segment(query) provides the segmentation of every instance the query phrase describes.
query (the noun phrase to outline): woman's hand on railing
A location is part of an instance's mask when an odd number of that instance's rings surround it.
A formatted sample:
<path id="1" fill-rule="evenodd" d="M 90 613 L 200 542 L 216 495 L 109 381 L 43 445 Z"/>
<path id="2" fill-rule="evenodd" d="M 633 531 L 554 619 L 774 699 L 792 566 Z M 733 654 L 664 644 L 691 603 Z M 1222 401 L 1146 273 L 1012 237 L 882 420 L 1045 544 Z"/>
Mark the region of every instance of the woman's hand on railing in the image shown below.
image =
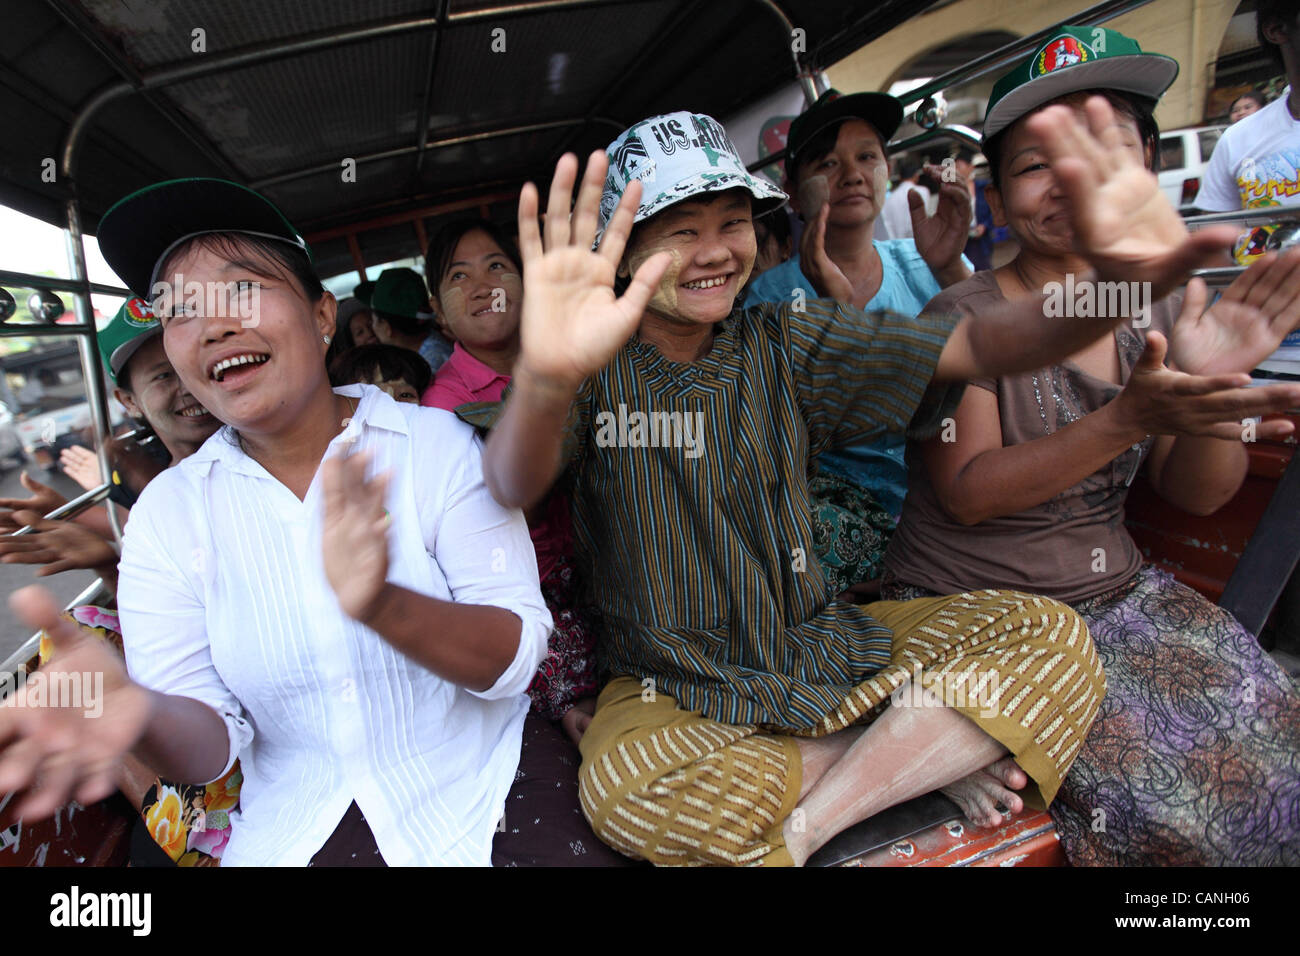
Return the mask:
<path id="1" fill-rule="evenodd" d="M 17 521 L 14 512 L 19 511 L 36 512 L 41 518 L 66 504 L 68 499 L 53 489 L 32 478 L 25 471 L 20 474 L 20 481 L 25 488 L 32 493 L 30 498 L 0 498 L 0 534 L 7 534 L 24 527 L 24 523 Z"/>
<path id="2" fill-rule="evenodd" d="M 130 680 L 121 657 L 108 644 L 86 635 L 62 616 L 49 592 L 33 586 L 13 593 L 9 607 L 32 628 L 43 629 L 54 647 L 49 662 L 29 677 L 23 687 L 0 704 L 0 794 L 16 794 L 5 811 L 8 819 L 42 820 L 73 798 L 86 806 L 108 796 L 115 790 L 118 761 L 142 738 L 149 724 L 153 705 L 152 692 Z"/>
<path id="3" fill-rule="evenodd" d="M 1085 106 L 1086 120 L 1080 121 L 1072 109 L 1063 105 L 1049 106 L 1027 120 L 1030 129 L 1042 142 L 1054 174 L 1069 196 L 1076 247 L 1095 268 L 1101 281 L 1150 282 L 1151 301 L 1156 301 L 1183 284 L 1191 269 L 1223 260 L 1238 234 L 1232 226 L 1209 227 L 1191 234 L 1161 191 L 1156 175 L 1143 166 L 1136 153 L 1123 147 L 1113 110 L 1104 97 L 1090 97 Z"/>
<path id="4" fill-rule="evenodd" d="M 115 570 L 119 555 L 113 543 L 91 530 L 68 520 L 45 520 L 39 512 L 20 510 L 10 514 L 19 527 L 31 526 L 34 531 L 19 537 L 0 537 L 0 564 L 39 564 L 45 566 L 36 571 L 36 576 L 46 576 L 74 569 Z"/>
<path id="5" fill-rule="evenodd" d="M 367 481 L 365 474 L 369 456 L 364 453 L 331 456 L 322 466 L 322 492 L 323 505 L 322 548 L 326 575 L 343 611 L 355 620 L 366 623 L 387 582 L 389 514 L 384 506 L 388 479 L 384 474 Z"/>
<path id="6" fill-rule="evenodd" d="M 1269 254 L 1256 261 L 1232 283 L 1209 309 L 1204 309 L 1207 296 L 1205 283 L 1197 278 L 1189 281 L 1183 308 L 1170 334 L 1169 359 L 1179 370 L 1202 375 L 1249 371 L 1274 352 L 1288 333 L 1300 326 L 1300 249 L 1292 249 L 1280 255 Z"/>

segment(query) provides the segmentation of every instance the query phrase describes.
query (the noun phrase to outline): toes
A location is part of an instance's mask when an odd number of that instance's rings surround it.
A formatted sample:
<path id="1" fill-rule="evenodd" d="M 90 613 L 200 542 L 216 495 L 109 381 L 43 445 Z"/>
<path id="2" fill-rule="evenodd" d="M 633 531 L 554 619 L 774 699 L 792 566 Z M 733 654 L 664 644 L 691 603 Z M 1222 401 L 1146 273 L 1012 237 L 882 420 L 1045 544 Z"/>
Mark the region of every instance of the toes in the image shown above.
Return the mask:
<path id="1" fill-rule="evenodd" d="M 1010 790 L 1019 790 L 1028 785 L 1028 777 L 1015 761 L 1013 757 L 1008 756 L 990 765 L 985 771 Z"/>

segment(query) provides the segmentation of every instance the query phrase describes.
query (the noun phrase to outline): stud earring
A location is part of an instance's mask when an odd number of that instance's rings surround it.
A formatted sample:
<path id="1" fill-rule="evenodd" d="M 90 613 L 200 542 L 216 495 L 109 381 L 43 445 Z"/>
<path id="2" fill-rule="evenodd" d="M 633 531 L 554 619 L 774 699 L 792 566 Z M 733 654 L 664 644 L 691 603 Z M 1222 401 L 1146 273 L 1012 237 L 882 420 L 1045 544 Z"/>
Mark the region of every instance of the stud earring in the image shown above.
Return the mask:
<path id="1" fill-rule="evenodd" d="M 328 345 L 331 341 L 331 337 L 327 334 L 323 335 L 323 339 L 324 343 Z"/>

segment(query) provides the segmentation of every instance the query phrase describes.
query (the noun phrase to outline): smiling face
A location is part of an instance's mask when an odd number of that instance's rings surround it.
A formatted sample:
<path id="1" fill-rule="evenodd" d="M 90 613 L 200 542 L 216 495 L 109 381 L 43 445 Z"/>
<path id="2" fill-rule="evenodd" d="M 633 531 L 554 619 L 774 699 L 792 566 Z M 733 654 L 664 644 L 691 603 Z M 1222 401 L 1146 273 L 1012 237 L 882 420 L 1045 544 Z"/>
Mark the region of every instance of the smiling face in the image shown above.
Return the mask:
<path id="1" fill-rule="evenodd" d="M 522 292 L 519 268 L 486 232 L 475 229 L 465 234 L 459 241 L 438 286 L 437 314 L 450 335 L 468 349 L 502 349 L 518 338 Z"/>
<path id="2" fill-rule="evenodd" d="M 869 123 L 859 119 L 848 119 L 840 125 L 833 149 L 821 156 L 813 155 L 799 161 L 797 173 L 801 193 L 805 184 L 814 177 L 825 177 L 827 201 L 831 206 L 828 225 L 844 228 L 859 227 L 875 221 L 884 203 L 888 187 L 888 162 L 879 135 Z M 815 216 L 818 209 L 804 209 L 796 198 L 792 203 L 805 221 Z"/>
<path id="3" fill-rule="evenodd" d="M 647 308 L 656 315 L 677 323 L 713 324 L 727 317 L 733 309 L 736 298 L 752 271 L 757 252 L 748 190 L 736 189 L 721 193 L 708 201 L 686 200 L 671 206 L 640 224 L 634 232 L 619 273 L 629 276 L 654 254 L 666 251 L 674 258 Z"/>
<path id="4" fill-rule="evenodd" d="M 1027 120 L 1031 113 L 1020 118 L 1005 131 L 999 159 L 998 186 L 987 187 L 986 194 L 995 223 L 1000 226 L 1009 226 L 1023 247 L 1044 254 L 1057 256 L 1070 254 L 1074 248 L 1070 208 L 1066 195 L 1052 172 L 1041 140 L 1028 129 Z M 1148 161 L 1136 119 L 1116 112 L 1115 116 L 1122 148 L 1132 151 L 1140 163 Z M 1089 95 L 1081 93 L 1063 97 L 1043 106 L 1061 104 L 1071 107 L 1084 120 L 1083 105 Z"/>
<path id="5" fill-rule="evenodd" d="M 132 416 L 144 419 L 167 448 L 174 451 L 180 446 L 201 444 L 222 424 L 198 402 L 180 380 L 167 356 L 162 335 L 154 335 L 133 354 L 120 377 L 123 385 L 115 394 Z"/>
<path id="6" fill-rule="evenodd" d="M 191 282 L 203 288 L 236 288 L 259 306 L 251 317 L 241 317 L 239 308 L 209 309 L 206 303 L 184 303 L 168 315 L 159 315 L 167 355 L 189 392 L 218 419 L 248 434 L 272 434 L 291 428 L 322 386 L 329 388 L 324 365 L 325 337 L 334 327 L 336 301 L 327 293 L 312 303 L 300 282 L 271 259 L 235 237 L 224 243 L 193 241 L 167 262 L 164 274 L 170 282 L 178 274 L 188 288 Z"/>

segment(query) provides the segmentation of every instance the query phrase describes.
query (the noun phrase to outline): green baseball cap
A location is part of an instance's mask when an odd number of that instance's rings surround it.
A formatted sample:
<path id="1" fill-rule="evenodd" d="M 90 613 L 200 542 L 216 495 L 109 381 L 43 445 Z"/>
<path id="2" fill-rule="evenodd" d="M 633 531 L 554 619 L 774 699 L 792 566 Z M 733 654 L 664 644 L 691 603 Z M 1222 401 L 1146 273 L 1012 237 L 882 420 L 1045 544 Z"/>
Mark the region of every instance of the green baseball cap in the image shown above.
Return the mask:
<path id="1" fill-rule="evenodd" d="M 274 204 L 253 190 L 233 182 L 212 178 L 187 178 L 162 182 L 143 188 L 119 200 L 102 217 L 96 237 L 105 259 L 130 290 L 149 300 L 158 277 L 157 272 L 165 258 L 182 243 L 199 235 L 217 233 L 240 233 L 284 242 L 302 251 L 311 261 L 311 252 L 305 240 Z"/>
<path id="2" fill-rule="evenodd" d="M 115 384 L 122 386 L 121 374 L 127 363 L 139 348 L 155 335 L 161 333 L 161 324 L 142 298 L 134 297 L 126 300 L 110 322 L 96 336 L 100 354 L 110 371 Z"/>
<path id="3" fill-rule="evenodd" d="M 385 270 L 375 281 L 369 302 L 370 307 L 376 311 L 413 319 L 429 319 L 434 317 L 430 307 L 428 290 L 422 277 L 412 269 L 403 267 Z"/>
<path id="4" fill-rule="evenodd" d="M 985 142 L 1034 109 L 1062 96 L 1090 89 L 1104 89 L 1133 94 L 1155 102 L 1173 83 L 1180 69 L 1177 61 L 1165 55 L 1144 52 L 1136 41 L 1114 30 L 1100 27 L 1063 26 L 1032 55 L 998 80 L 992 91 L 985 114 L 983 138 Z"/>

